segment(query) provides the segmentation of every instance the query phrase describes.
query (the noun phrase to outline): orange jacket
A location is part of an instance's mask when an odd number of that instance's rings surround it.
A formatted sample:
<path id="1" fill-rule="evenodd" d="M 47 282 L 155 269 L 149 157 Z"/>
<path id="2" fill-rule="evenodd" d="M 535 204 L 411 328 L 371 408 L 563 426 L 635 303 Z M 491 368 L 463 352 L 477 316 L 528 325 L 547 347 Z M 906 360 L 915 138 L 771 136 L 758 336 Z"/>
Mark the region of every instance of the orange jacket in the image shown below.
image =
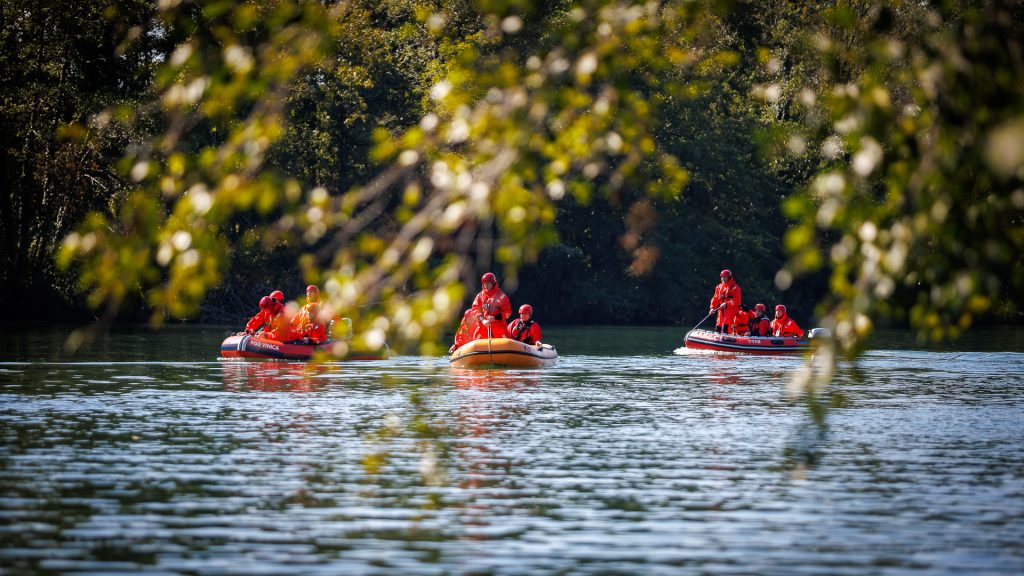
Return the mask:
<path id="1" fill-rule="evenodd" d="M 313 343 L 318 344 L 324 342 L 327 338 L 325 324 L 318 319 L 319 309 L 319 303 L 315 302 L 310 302 L 303 306 L 299 313 L 293 318 L 292 322 L 293 334 L 297 337 L 309 337 Z"/>
<path id="2" fill-rule="evenodd" d="M 465 311 L 462 319 L 455 335 L 454 343 L 448 352 L 452 352 L 456 349 L 471 341 L 473 333 L 477 324 L 477 316 L 476 311 L 471 308 Z"/>
<path id="3" fill-rule="evenodd" d="M 784 314 L 782 317 L 775 318 L 771 323 L 771 327 L 772 335 L 777 336 L 787 336 L 804 337 L 804 331 L 791 318 Z"/>
<path id="4" fill-rule="evenodd" d="M 527 344 L 534 344 L 541 341 L 542 337 L 542 333 L 539 324 L 531 320 L 525 323 L 521 319 L 517 318 L 508 324 L 508 331 L 511 338 L 518 340 Z"/>
<path id="5" fill-rule="evenodd" d="M 509 337 L 506 325 L 501 321 L 497 319 L 492 319 L 489 323 L 479 322 L 476 326 L 473 332 L 473 339 L 501 338 L 505 338 Z M 488 330 L 488 325 L 490 328 L 490 333 Z"/>
<path id="6" fill-rule="evenodd" d="M 500 313 L 500 317 L 498 319 L 504 323 L 512 317 L 512 311 L 510 302 L 508 298 L 501 289 L 495 286 L 491 291 L 481 290 L 475 298 L 473 303 L 472 308 L 478 314 L 484 314 L 485 304 L 489 301 L 496 306 Z"/>
<path id="7" fill-rule="evenodd" d="M 254 333 L 265 326 L 269 327 L 272 318 L 271 311 L 260 309 L 260 311 L 249 320 L 244 331 Z"/>
<path id="8" fill-rule="evenodd" d="M 290 320 L 282 307 L 280 312 L 274 315 L 271 320 L 269 329 L 264 330 L 263 337 L 272 340 L 280 342 L 286 342 L 295 339 Z"/>
<path id="9" fill-rule="evenodd" d="M 724 326 L 731 325 L 742 301 L 741 300 L 741 289 L 733 277 L 726 283 L 720 283 L 716 286 L 714 295 L 709 308 L 713 310 L 724 303 L 725 305 L 718 313 L 716 321 L 716 326 Z"/>
<path id="10" fill-rule="evenodd" d="M 750 334 L 749 325 L 749 313 L 744 311 L 740 310 L 734 315 L 734 321 L 732 324 L 732 333 L 735 335 L 745 336 Z"/>

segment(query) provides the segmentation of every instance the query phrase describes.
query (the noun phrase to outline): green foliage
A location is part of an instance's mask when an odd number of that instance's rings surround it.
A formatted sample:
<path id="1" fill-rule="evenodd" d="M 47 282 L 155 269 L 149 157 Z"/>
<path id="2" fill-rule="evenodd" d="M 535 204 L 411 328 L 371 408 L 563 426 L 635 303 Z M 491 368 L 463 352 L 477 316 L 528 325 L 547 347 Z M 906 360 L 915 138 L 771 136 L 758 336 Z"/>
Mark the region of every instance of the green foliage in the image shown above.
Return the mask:
<path id="1" fill-rule="evenodd" d="M 161 2 L 158 35 L 129 31 L 123 54 L 135 54 L 146 38 L 166 38 L 165 58 L 132 64 L 118 74 L 143 80 L 158 60 L 150 106 L 115 106 L 87 126 L 127 127 L 119 187 L 76 205 L 99 210 L 64 240 L 61 265 L 79 264 L 91 303 L 113 307 L 141 294 L 157 319 L 194 314 L 212 288 L 237 273 L 241 257 L 256 267 L 269 263 L 260 287 L 319 283 L 332 313 L 355 317 L 356 345 L 376 348 L 383 340 L 432 354 L 484 269 L 495 269 L 518 300 L 553 307 L 563 319 L 589 321 L 697 321 L 720 267 L 735 269 L 749 301 L 799 303 L 828 291 L 820 313 L 847 349 L 855 350 L 877 318 L 907 321 L 934 337 L 955 333 L 992 308 L 1016 300 L 1022 283 L 1021 170 L 1024 142 L 1019 54 L 1020 6 L 1009 2 L 948 2 L 935 7 L 909 2 L 688 2 L 636 3 L 601 0 L 548 3 L 409 0 L 349 1 Z M 766 164 L 755 151 L 754 141 L 771 153 Z M 31 138 L 20 132 L 15 141 L 27 151 Z M 784 248 L 793 256 L 781 273 Z M 797 222 L 785 233 L 785 215 Z"/>
<path id="2" fill-rule="evenodd" d="M 923 336 L 937 339 L 957 334 L 997 303 L 1019 300 L 1024 249 L 1024 152 L 1024 100 L 1021 93 L 1024 77 L 1019 58 L 1022 11 L 1020 3 L 992 1 L 980 5 L 952 2 L 933 8 L 897 2 L 871 10 L 836 9 L 825 14 L 836 26 L 833 35 L 822 31 L 812 40 L 823 49 L 818 100 L 804 103 L 811 141 L 820 143 L 822 156 L 829 164 L 800 195 L 787 202 L 787 209 L 800 222 L 788 232 L 786 242 L 795 253 L 789 269 L 796 273 L 822 265 L 825 256 L 831 269 L 831 296 L 821 308 L 825 319 L 846 349 L 856 349 L 870 331 L 874 317 L 909 321 Z M 858 37 L 858 50 L 841 41 L 846 37 Z"/>
<path id="3" fill-rule="evenodd" d="M 5 189 L 0 195 L 0 300 L 8 304 L 31 299 L 46 303 L 45 310 L 59 313 L 74 296 L 73 281 L 57 273 L 52 261 L 62 238 L 82 223 L 87 213 L 120 201 L 124 182 L 110 166 L 134 138 L 132 131 L 100 114 L 107 108 L 119 104 L 136 105 L 149 87 L 154 67 L 149 54 L 160 50 L 163 40 L 154 29 L 152 3 L 132 0 L 97 3 L 73 3 L 12 0 L 0 4 L 0 164 Z M 12 307 L 16 315 L 23 314 L 19 308 Z"/>
<path id="4" fill-rule="evenodd" d="M 357 316 L 357 344 L 373 347 L 384 338 L 419 344 L 429 353 L 466 294 L 463 279 L 495 258 L 508 277 L 555 241 L 555 201 L 567 196 L 584 203 L 594 196 L 615 196 L 627 186 L 667 200 L 677 195 L 687 174 L 654 140 L 660 88 L 685 94 L 687 79 L 667 84 L 662 78 L 673 67 L 694 65 L 702 59 L 683 39 L 695 37 L 702 23 L 700 12 L 594 2 L 530 18 L 549 18 L 559 30 L 525 54 L 515 52 L 524 20 L 516 11 L 482 15 L 480 29 L 453 39 L 441 33 L 451 12 L 415 9 L 376 10 L 356 4 L 324 9 L 320 4 L 275 2 L 240 5 L 209 2 L 168 9 L 163 19 L 183 39 L 158 75 L 157 87 L 168 130 L 129 153 L 127 172 L 140 187 L 115 220 L 95 220 L 65 242 L 66 257 L 81 256 L 94 299 L 117 302 L 127 290 L 112 280 L 98 281 L 101 268 L 126 284 L 155 285 L 146 295 L 157 316 L 189 314 L 225 270 L 225 226 L 243 212 L 273 215 L 277 223 L 258 232 L 269 245 L 302 241 L 312 257 L 303 259 L 307 279 L 321 283 L 336 313 Z M 302 123 L 288 121 L 289 112 L 320 127 L 336 115 L 352 122 L 374 118 L 375 157 L 391 166 L 354 190 L 337 189 L 346 182 L 332 159 L 340 149 L 336 130 L 300 131 Z M 399 93 L 388 87 L 372 92 L 389 78 L 378 70 L 395 71 L 388 59 L 404 53 L 423 62 L 423 28 L 444 39 L 433 46 L 452 57 L 424 68 L 442 77 L 430 87 L 429 111 L 411 109 L 415 90 L 396 105 L 373 96 Z M 312 166 L 301 182 L 285 178 L 266 161 L 276 153 L 280 166 Z M 405 129 L 409 119 L 388 120 L 370 111 L 375 107 L 412 110 L 419 123 Z M 300 138 L 309 143 L 307 161 L 293 153 Z M 364 34 L 368 23 L 391 21 L 378 33 Z M 153 224 L 149 217 L 165 205 L 165 218 Z M 129 262 L 118 257 L 131 245 L 137 250 Z M 413 76 L 390 80 L 406 86 Z M 406 22 L 413 11 L 423 20 Z M 146 231 L 131 227 L 144 220 Z"/>

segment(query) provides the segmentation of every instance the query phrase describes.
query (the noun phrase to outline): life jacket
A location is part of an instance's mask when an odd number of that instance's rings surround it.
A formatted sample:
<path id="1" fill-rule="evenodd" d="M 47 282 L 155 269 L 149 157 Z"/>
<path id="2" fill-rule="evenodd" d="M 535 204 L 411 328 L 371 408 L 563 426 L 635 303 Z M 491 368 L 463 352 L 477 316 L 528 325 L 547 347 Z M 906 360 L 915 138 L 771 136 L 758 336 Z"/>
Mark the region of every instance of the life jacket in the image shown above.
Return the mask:
<path id="1" fill-rule="evenodd" d="M 733 330 L 732 333 L 736 335 L 749 335 L 749 317 L 747 312 L 740 310 L 735 314 L 734 321 L 732 325 Z"/>
<path id="2" fill-rule="evenodd" d="M 488 302 L 494 305 L 498 312 L 496 318 L 503 323 L 507 322 L 512 316 L 511 304 L 508 298 L 500 288 L 496 286 L 491 290 L 481 290 L 475 298 L 472 307 L 478 314 L 483 314 L 487 307 Z"/>
<path id="3" fill-rule="evenodd" d="M 750 335 L 753 336 L 770 336 L 772 332 L 771 323 L 766 316 L 762 315 L 760 318 L 751 318 L 749 323 Z"/>
<path id="4" fill-rule="evenodd" d="M 473 332 L 473 339 L 504 338 L 508 338 L 508 333 L 506 325 L 498 319 L 492 319 L 489 323 L 479 322 L 476 326 Z"/>
<path id="5" fill-rule="evenodd" d="M 318 319 L 319 307 L 319 302 L 310 302 L 303 306 L 299 313 L 293 318 L 292 325 L 292 334 L 296 337 L 309 337 L 312 342 L 316 344 L 323 343 L 326 339 L 326 326 Z"/>
<path id="6" fill-rule="evenodd" d="M 515 319 L 509 326 L 510 337 L 527 344 L 533 344 L 540 340 L 540 331 L 539 326 L 532 319 L 524 322 L 520 319 Z"/>
<path id="7" fill-rule="evenodd" d="M 267 339 L 282 342 L 286 342 L 292 339 L 292 330 L 290 321 L 283 312 L 274 315 L 271 320 L 269 327 L 263 332 L 263 337 Z"/>
<path id="8" fill-rule="evenodd" d="M 469 342 L 473 339 L 473 334 L 477 325 L 476 313 L 473 309 L 469 309 L 464 314 L 454 338 L 454 343 L 450 350 L 453 351 L 458 348 Z"/>

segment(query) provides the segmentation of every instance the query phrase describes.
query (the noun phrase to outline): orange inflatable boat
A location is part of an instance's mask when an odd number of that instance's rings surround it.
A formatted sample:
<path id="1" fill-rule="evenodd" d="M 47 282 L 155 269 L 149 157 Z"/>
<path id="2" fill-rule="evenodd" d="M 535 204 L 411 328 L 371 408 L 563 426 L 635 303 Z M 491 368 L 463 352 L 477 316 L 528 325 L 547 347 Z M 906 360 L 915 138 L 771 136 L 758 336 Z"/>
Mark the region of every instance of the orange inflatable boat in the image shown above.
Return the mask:
<path id="1" fill-rule="evenodd" d="M 507 338 L 496 338 L 492 339 L 481 339 L 470 341 L 453 352 L 450 358 L 451 365 L 460 367 L 475 366 L 498 366 L 531 368 L 551 366 L 557 362 L 558 356 L 557 351 L 551 345 L 543 344 L 539 346 L 526 344 L 516 340 Z"/>

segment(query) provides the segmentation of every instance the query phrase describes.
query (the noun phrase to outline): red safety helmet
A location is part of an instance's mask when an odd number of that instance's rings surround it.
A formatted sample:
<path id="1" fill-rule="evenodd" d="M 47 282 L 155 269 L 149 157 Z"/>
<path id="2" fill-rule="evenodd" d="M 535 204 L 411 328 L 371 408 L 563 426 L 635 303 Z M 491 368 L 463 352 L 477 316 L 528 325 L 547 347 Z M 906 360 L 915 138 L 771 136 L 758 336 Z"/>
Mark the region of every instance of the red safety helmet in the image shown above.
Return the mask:
<path id="1" fill-rule="evenodd" d="M 759 303 L 754 306 L 755 310 L 763 312 L 766 310 L 766 306 L 762 303 Z"/>
<path id="2" fill-rule="evenodd" d="M 311 303 L 319 301 L 319 295 L 320 295 L 318 287 L 314 285 L 309 285 L 306 289 L 307 298 Z"/>
<path id="3" fill-rule="evenodd" d="M 280 303 L 283 303 L 284 299 L 284 295 L 282 291 L 276 290 L 276 291 L 271 292 L 270 297 Z"/>
<path id="4" fill-rule="evenodd" d="M 525 314 L 531 315 L 532 316 L 533 311 L 531 306 L 528 304 L 523 304 L 519 309 L 519 313 L 520 315 Z"/>
<path id="5" fill-rule="evenodd" d="M 732 278 L 732 274 L 730 270 L 726 269 L 725 269 L 720 272 L 720 277 L 723 278 L 728 277 Z"/>
<path id="6" fill-rule="evenodd" d="M 785 314 L 787 310 L 785 306 L 780 304 L 775 307 L 775 311 L 777 312 L 781 311 Z"/>
<path id="7" fill-rule="evenodd" d="M 264 310 L 272 308 L 274 303 L 273 299 L 268 296 L 263 296 L 259 302 L 259 308 Z"/>
<path id="8" fill-rule="evenodd" d="M 491 282 L 497 285 L 496 276 L 492 273 L 487 271 L 481 278 L 481 285 L 488 283 L 486 282 Z"/>

